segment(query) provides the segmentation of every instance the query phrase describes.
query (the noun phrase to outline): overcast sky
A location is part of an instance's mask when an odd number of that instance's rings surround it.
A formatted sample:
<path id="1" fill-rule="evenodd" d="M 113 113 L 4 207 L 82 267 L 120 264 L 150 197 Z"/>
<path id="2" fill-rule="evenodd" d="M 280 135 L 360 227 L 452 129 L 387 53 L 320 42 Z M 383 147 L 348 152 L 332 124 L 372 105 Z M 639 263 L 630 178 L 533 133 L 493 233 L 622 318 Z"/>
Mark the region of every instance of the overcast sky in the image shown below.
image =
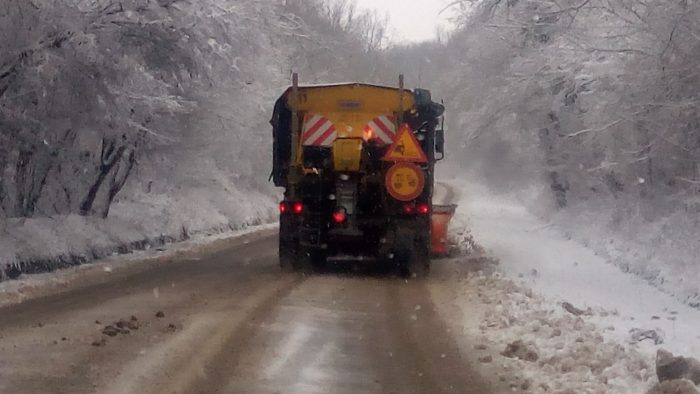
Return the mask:
<path id="1" fill-rule="evenodd" d="M 395 33 L 394 37 L 396 41 L 408 41 L 415 42 L 433 39 L 435 36 L 436 27 L 441 24 L 447 24 L 446 15 L 438 16 L 439 12 L 445 7 L 442 5 L 449 2 L 443 0 L 358 0 L 358 3 L 361 7 L 380 10 L 382 12 L 389 12 L 391 26 Z"/>

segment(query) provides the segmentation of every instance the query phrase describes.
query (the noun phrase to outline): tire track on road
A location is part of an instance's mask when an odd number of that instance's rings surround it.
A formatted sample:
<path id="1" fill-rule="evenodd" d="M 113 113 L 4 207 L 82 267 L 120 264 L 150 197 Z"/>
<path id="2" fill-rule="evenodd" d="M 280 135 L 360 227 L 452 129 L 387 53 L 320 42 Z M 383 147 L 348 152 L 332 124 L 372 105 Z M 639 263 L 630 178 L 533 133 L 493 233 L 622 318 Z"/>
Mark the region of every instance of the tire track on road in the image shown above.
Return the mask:
<path id="1" fill-rule="evenodd" d="M 107 394 L 132 393 L 215 393 L 226 381 L 228 376 L 236 367 L 236 357 L 239 348 L 254 335 L 257 327 L 256 323 L 269 314 L 276 304 L 306 278 L 296 275 L 284 275 L 276 279 L 266 277 L 248 282 L 241 291 L 237 291 L 231 295 L 237 298 L 224 302 L 213 311 L 207 311 L 197 315 L 192 324 L 169 341 L 150 351 L 148 357 L 133 362 L 123 370 L 120 377 L 103 392 Z"/>

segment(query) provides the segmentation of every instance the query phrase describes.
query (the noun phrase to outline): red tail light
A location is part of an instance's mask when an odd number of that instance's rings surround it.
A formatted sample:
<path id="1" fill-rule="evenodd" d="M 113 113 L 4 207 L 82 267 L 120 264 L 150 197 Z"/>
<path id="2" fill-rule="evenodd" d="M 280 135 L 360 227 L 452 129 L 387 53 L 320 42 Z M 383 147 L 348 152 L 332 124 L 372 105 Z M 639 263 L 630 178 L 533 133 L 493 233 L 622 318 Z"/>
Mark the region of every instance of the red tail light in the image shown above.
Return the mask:
<path id="1" fill-rule="evenodd" d="M 430 212 L 430 204 L 421 204 L 407 203 L 402 206 L 402 213 L 405 215 L 428 215 Z"/>
<path id="2" fill-rule="evenodd" d="M 290 206 L 289 208 L 289 203 L 285 202 L 280 202 L 279 206 L 279 210 L 280 214 L 285 214 L 289 212 Z"/>
<path id="3" fill-rule="evenodd" d="M 297 215 L 299 215 L 303 213 L 304 211 L 304 207 L 302 203 L 300 202 L 294 202 L 292 205 L 292 212 Z"/>
<path id="4" fill-rule="evenodd" d="M 430 210 L 430 206 L 427 204 L 419 204 L 416 208 L 417 213 L 420 215 L 425 215 L 429 214 Z"/>
<path id="5" fill-rule="evenodd" d="M 335 223 L 340 224 L 344 223 L 346 221 L 347 217 L 346 213 L 342 211 L 337 211 L 332 214 L 332 218 Z"/>

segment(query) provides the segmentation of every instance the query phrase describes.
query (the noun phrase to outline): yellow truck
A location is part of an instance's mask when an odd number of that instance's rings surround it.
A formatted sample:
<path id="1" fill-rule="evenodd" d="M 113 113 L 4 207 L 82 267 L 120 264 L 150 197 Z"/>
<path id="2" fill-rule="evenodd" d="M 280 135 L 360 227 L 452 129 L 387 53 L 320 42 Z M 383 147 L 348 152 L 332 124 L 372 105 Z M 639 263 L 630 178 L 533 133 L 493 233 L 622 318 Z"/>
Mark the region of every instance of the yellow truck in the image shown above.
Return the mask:
<path id="1" fill-rule="evenodd" d="M 359 263 L 395 266 L 405 276 L 424 276 L 429 272 L 431 247 L 431 215 L 436 208 L 432 203 L 435 163 L 444 157 L 443 105 L 432 101 L 430 92 L 422 89 L 409 90 L 404 88 L 401 76 L 398 88 L 358 83 L 299 86 L 296 73 L 292 84 L 276 102 L 272 119 L 273 133 L 273 169 L 271 177 L 276 186 L 284 188 L 284 199 L 280 204 L 279 255 L 281 268 L 288 271 L 314 271 L 328 264 Z"/>

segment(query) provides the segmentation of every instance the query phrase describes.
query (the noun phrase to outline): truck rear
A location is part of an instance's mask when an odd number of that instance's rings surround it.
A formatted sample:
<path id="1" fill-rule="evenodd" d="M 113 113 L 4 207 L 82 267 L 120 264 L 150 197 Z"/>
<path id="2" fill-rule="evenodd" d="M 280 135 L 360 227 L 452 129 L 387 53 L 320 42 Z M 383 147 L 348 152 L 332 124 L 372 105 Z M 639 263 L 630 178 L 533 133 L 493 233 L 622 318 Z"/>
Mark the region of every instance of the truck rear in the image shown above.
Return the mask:
<path id="1" fill-rule="evenodd" d="M 444 133 L 440 125 L 445 107 L 432 101 L 429 90 L 404 90 L 402 76 L 398 88 L 356 83 L 316 86 L 299 86 L 295 74 L 293 85 L 277 100 L 272 120 L 274 143 L 272 178 L 276 186 L 285 188 L 284 199 L 280 204 L 279 255 L 281 268 L 288 271 L 312 271 L 330 263 L 392 264 L 408 276 L 425 276 L 430 269 L 432 200 L 435 163 L 444 156 Z"/>

